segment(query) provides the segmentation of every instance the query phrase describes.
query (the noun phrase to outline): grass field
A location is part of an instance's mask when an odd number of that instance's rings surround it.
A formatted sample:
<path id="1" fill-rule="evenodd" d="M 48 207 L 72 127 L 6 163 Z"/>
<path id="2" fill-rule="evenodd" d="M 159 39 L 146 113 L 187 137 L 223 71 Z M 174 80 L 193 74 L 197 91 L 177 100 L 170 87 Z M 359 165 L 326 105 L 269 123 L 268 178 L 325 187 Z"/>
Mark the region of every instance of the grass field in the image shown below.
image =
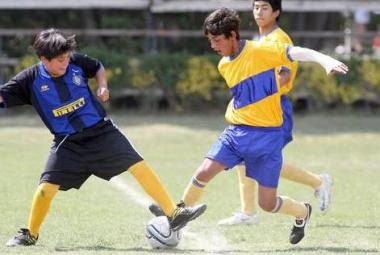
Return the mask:
<path id="1" fill-rule="evenodd" d="M 207 187 L 203 200 L 209 207 L 203 216 L 189 225 L 177 250 L 159 251 L 150 249 L 144 237 L 144 224 L 152 217 L 144 205 L 145 198 L 135 181 L 127 173 L 120 176 L 115 184 L 92 177 L 80 190 L 59 193 L 54 201 L 50 212 L 42 227 L 38 243 L 35 247 L 21 248 L 6 248 L 5 243 L 21 227 L 26 227 L 31 200 L 46 159 L 52 137 L 37 118 L 27 115 L 12 117 L 2 114 L 0 118 L 0 155 L 1 159 L 0 200 L 0 254 L 211 254 L 380 254 L 380 187 L 378 183 L 380 178 L 380 116 L 342 116 L 320 115 L 296 117 L 295 141 L 287 147 L 284 153 L 286 161 L 317 172 L 329 171 L 334 177 L 334 193 L 332 209 L 326 216 L 322 216 L 310 188 L 283 180 L 280 184 L 280 192 L 299 200 L 310 201 L 314 208 L 311 226 L 305 239 L 297 247 L 288 244 L 288 236 L 292 218 L 260 212 L 260 224 L 256 226 L 232 227 L 217 227 L 216 222 L 239 208 L 239 201 L 236 172 L 232 171 L 221 174 Z M 157 171 L 176 201 L 180 198 L 183 190 L 192 174 L 213 142 L 224 127 L 223 116 L 154 116 L 140 117 L 117 114 L 114 119 L 138 149 Z"/>

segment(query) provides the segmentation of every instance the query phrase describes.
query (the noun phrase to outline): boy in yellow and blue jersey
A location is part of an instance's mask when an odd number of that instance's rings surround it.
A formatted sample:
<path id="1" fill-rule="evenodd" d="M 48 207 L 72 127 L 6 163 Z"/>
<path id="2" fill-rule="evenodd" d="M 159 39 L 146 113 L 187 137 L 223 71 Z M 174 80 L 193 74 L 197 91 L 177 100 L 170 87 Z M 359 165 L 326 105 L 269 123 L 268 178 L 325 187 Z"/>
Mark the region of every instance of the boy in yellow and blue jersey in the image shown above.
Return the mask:
<path id="1" fill-rule="evenodd" d="M 281 0 L 253 0 L 253 15 L 259 28 L 259 35 L 253 39 L 261 42 L 275 42 L 293 44 L 289 36 L 279 27 L 277 23 L 280 17 L 282 10 Z M 241 225 L 257 224 L 259 221 L 256 205 L 257 201 L 257 182 L 253 179 L 246 176 L 246 170 L 244 164 L 238 166 L 237 172 L 239 181 L 239 187 L 241 202 L 241 211 L 235 213 L 230 217 L 222 220 L 217 223 L 220 225 Z M 315 195 L 319 200 L 319 206 L 322 213 L 326 213 L 331 201 L 331 193 L 332 179 L 330 175 L 326 173 L 319 175 L 313 173 L 296 167 L 290 164 L 283 163 L 281 171 L 281 177 L 309 186 L 315 191 Z M 293 127 L 292 114 L 292 105 L 286 95 L 292 88 L 294 80 L 296 76 L 298 64 L 294 61 L 275 69 L 280 83 L 280 88 L 282 92 L 281 103 L 283 114 L 283 124 L 282 124 L 284 139 L 284 148 L 292 139 L 292 131 Z"/>
<path id="2" fill-rule="evenodd" d="M 276 76 L 276 67 L 288 64 L 289 60 L 306 61 L 316 62 L 323 66 L 327 73 L 345 73 L 349 70 L 346 65 L 328 56 L 306 48 L 292 46 L 288 44 L 253 42 L 255 41 L 240 40 L 239 29 L 240 19 L 235 10 L 222 8 L 211 13 L 204 22 L 204 31 L 214 51 L 223 56 L 218 65 L 218 69 L 230 89 L 232 96 L 225 115 L 226 120 L 229 124 L 211 148 L 204 160 L 195 172 L 182 197 L 181 205 L 194 205 L 201 197 L 207 183 L 223 170 L 231 169 L 244 161 L 247 169 L 247 176 L 256 180 L 259 185 L 259 204 L 262 209 L 268 212 L 285 214 L 293 216 L 296 221 L 292 228 L 289 239 L 292 244 L 298 243 L 304 236 L 306 227 L 311 215 L 311 206 L 284 196 L 277 196 L 277 187 L 282 164 L 283 132 L 282 128 L 283 120 L 283 114 L 281 104 L 282 91 Z M 158 212 L 157 206 L 151 205 L 150 209 L 153 213 Z"/>

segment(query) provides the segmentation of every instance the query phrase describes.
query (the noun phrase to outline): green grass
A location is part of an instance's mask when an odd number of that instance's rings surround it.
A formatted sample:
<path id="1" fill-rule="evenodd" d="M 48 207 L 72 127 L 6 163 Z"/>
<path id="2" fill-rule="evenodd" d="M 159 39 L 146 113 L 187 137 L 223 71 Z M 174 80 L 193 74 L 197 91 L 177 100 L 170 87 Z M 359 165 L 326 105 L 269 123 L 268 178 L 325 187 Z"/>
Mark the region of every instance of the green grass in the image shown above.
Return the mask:
<path id="1" fill-rule="evenodd" d="M 128 195 L 109 183 L 92 176 L 79 191 L 75 190 L 59 193 L 54 201 L 49 214 L 41 229 L 40 239 L 35 247 L 19 248 L 7 248 L 4 244 L 21 227 L 26 227 L 31 200 L 46 159 L 52 137 L 37 118 L 26 115 L 14 116 L 0 115 L 0 155 L 1 159 L 0 204 L 0 254 L 210 254 L 380 254 L 380 190 L 378 182 L 380 178 L 380 116 L 336 116 L 320 115 L 296 117 L 295 141 L 288 146 L 284 152 L 285 160 L 318 173 L 328 170 L 334 177 L 334 193 L 332 209 L 326 216 L 322 216 L 310 188 L 284 180 L 280 183 L 279 192 L 299 200 L 310 201 L 314 207 L 311 225 L 307 236 L 297 247 L 288 244 L 288 234 L 292 218 L 260 212 L 260 222 L 259 226 L 221 228 L 215 223 L 239 208 L 239 199 L 236 173 L 232 171 L 221 174 L 207 186 L 203 200 L 209 207 L 203 216 L 189 225 L 178 250 L 160 252 L 150 249 L 144 238 L 144 225 L 151 217 L 147 209 L 138 204 Z M 203 157 L 225 126 L 222 115 L 196 116 L 150 116 L 142 117 L 119 114 L 114 119 L 138 149 L 156 170 L 175 200 L 179 199 L 185 186 Z M 131 176 L 126 173 L 120 176 L 133 190 L 141 191 Z"/>

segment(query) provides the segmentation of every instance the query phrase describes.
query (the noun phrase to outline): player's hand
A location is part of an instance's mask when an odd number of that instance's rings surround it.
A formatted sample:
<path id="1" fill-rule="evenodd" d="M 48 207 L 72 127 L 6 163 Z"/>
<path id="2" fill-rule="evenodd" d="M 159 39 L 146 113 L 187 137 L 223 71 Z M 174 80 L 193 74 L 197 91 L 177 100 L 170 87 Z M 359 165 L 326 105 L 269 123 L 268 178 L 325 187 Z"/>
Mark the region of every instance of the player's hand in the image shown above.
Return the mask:
<path id="1" fill-rule="evenodd" d="M 109 98 L 109 92 L 108 88 L 104 87 L 99 87 L 97 91 L 97 96 L 101 102 L 106 102 Z"/>
<path id="2" fill-rule="evenodd" d="M 281 87 L 286 85 L 291 79 L 291 73 L 289 69 L 285 67 L 280 67 L 278 71 L 278 79 Z"/>
<path id="3" fill-rule="evenodd" d="M 341 62 L 335 59 L 331 58 L 327 64 L 327 65 L 325 68 L 328 75 L 335 74 L 346 74 L 349 70 L 348 66 Z"/>

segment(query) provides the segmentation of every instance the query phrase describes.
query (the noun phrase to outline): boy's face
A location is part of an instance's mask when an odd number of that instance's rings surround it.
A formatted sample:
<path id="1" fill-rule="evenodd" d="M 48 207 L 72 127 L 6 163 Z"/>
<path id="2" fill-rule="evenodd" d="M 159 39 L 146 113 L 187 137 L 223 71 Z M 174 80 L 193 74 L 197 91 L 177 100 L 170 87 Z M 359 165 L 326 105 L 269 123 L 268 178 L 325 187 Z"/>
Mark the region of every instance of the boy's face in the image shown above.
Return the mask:
<path id="1" fill-rule="evenodd" d="M 274 12 L 272 7 L 268 2 L 264 1 L 256 1 L 254 2 L 253 11 L 254 19 L 259 27 L 263 27 L 272 26 L 276 21 L 276 19 L 280 13 L 280 11 L 279 10 L 275 11 Z"/>
<path id="2" fill-rule="evenodd" d="M 226 38 L 224 34 L 220 35 L 213 35 L 209 33 L 207 36 L 210 44 L 210 47 L 216 52 L 220 55 L 225 56 L 229 56 L 234 54 L 235 53 L 234 42 L 236 45 L 236 34 L 233 30 L 230 37 Z"/>
<path id="3" fill-rule="evenodd" d="M 42 56 L 40 58 L 42 62 L 46 69 L 52 77 L 59 77 L 64 75 L 68 66 L 70 58 L 70 52 L 66 52 L 50 60 Z"/>

